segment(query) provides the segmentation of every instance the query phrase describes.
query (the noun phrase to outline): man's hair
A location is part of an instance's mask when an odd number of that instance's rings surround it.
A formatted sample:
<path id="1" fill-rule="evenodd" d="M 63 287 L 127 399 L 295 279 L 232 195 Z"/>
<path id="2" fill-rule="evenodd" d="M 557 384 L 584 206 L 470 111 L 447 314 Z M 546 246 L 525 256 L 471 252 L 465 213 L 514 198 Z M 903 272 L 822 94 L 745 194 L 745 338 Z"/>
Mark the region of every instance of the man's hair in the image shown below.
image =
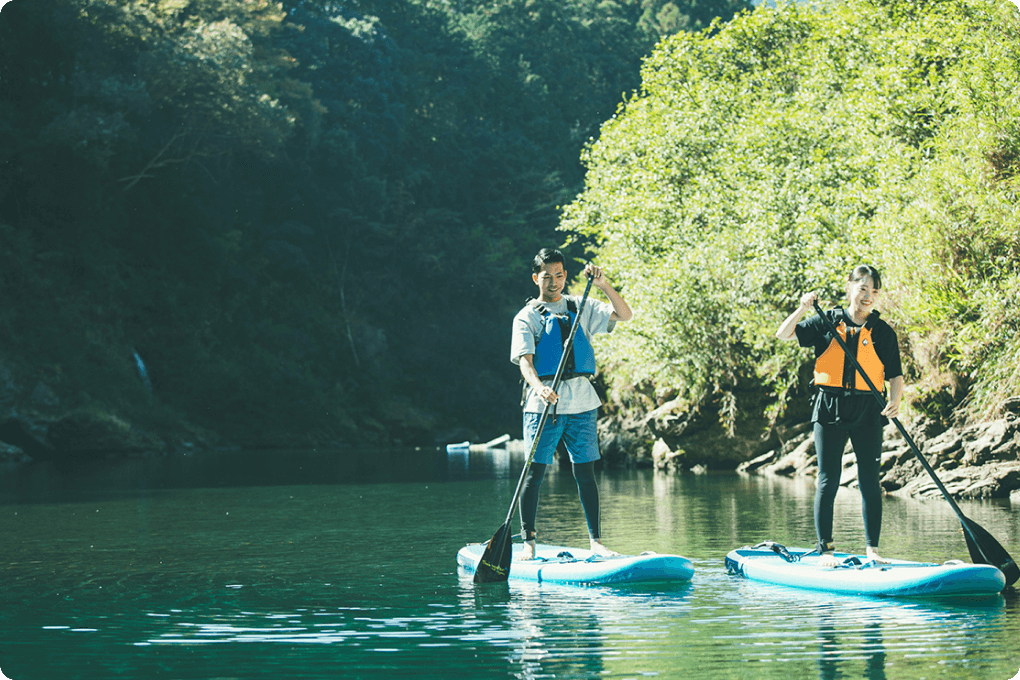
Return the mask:
<path id="1" fill-rule="evenodd" d="M 857 265 L 850 273 L 848 277 L 848 285 L 861 280 L 866 276 L 871 276 L 875 290 L 881 289 L 881 276 L 877 269 L 869 265 Z"/>
<path id="2" fill-rule="evenodd" d="M 559 250 L 551 248 L 542 248 L 535 257 L 532 265 L 533 273 L 539 273 L 542 269 L 544 265 L 557 262 L 565 266 L 565 257 Z"/>

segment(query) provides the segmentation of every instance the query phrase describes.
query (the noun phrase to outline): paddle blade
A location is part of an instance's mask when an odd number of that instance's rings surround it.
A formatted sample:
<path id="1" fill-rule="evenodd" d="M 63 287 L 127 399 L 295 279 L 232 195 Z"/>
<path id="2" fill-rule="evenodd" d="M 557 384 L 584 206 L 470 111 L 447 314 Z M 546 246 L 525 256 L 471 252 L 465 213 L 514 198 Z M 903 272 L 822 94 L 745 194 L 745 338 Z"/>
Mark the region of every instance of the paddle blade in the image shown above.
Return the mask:
<path id="1" fill-rule="evenodd" d="M 1020 569 L 1005 549 L 988 532 L 975 522 L 965 517 L 960 517 L 964 525 L 964 534 L 970 555 L 974 563 L 980 563 L 992 565 L 1000 569 L 1006 577 L 1006 587 L 1010 586 L 1020 578 Z"/>
<path id="2" fill-rule="evenodd" d="M 475 584 L 506 582 L 509 575 L 512 553 L 512 547 L 511 543 L 512 535 L 508 524 L 504 524 L 497 531 L 490 540 L 484 550 L 474 574 L 473 580 Z"/>

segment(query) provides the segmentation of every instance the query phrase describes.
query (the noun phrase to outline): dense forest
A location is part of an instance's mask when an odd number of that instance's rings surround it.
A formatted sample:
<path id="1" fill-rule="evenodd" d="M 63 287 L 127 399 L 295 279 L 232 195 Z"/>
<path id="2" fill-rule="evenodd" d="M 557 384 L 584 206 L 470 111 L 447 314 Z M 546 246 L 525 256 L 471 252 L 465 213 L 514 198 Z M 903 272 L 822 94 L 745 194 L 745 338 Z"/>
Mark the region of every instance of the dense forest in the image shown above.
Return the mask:
<path id="1" fill-rule="evenodd" d="M 898 330 L 914 416 L 946 424 L 995 417 L 1009 398 L 1020 394 L 1020 13 L 1014 4 L 965 0 L 851 0 L 811 5 L 790 4 L 743 14 L 714 31 L 675 35 L 662 42 L 643 66 L 642 87 L 585 150 L 586 191 L 566 209 L 562 229 L 586 237 L 599 251 L 601 264 L 618 273 L 637 316 L 611 337 L 613 400 L 627 410 L 646 411 L 670 400 L 679 411 L 705 409 L 733 432 L 765 413 L 766 429 L 807 386 L 807 351 L 775 340 L 775 330 L 806 290 L 819 290 L 827 304 L 843 304 L 846 275 L 855 264 L 869 262 L 884 272 L 883 315 Z"/>
<path id="2" fill-rule="evenodd" d="M 563 243 L 574 263 L 591 254 L 593 241 L 556 232 L 561 210 L 583 190 L 582 149 L 640 83 L 640 64 L 664 36 L 703 30 L 750 7 L 741 0 L 406 0 L 379 2 L 371 0 L 12 0 L 0 12 L 0 434 L 5 443 L 83 451 L 106 448 L 120 435 L 138 447 L 225 443 L 253 446 L 437 441 L 519 430 L 517 371 L 508 361 L 508 321 L 532 290 L 527 265 L 538 247 Z"/>
<path id="3" fill-rule="evenodd" d="M 527 264 L 539 246 L 562 244 L 574 267 L 595 256 L 638 313 L 600 347 L 615 414 L 641 414 L 670 400 L 680 410 L 711 412 L 725 430 L 770 428 L 805 387 L 805 351 L 775 341 L 774 330 L 804 290 L 815 289 L 836 304 L 849 267 L 869 261 L 885 273 L 883 314 L 899 331 L 914 412 L 939 420 L 993 416 L 1007 397 L 1020 394 L 1020 214 L 1020 14 L 1010 2 L 866 0 L 756 8 L 736 0 L 673 2 L 658 0 L 404 0 L 400 2 L 297 0 L 12 0 L 0 18 L 0 441 L 70 450 L 102 449 L 118 436 L 139 448 L 197 442 L 260 446 L 438 442 L 519 432 L 518 373 L 507 359 L 509 320 L 532 290 Z"/>

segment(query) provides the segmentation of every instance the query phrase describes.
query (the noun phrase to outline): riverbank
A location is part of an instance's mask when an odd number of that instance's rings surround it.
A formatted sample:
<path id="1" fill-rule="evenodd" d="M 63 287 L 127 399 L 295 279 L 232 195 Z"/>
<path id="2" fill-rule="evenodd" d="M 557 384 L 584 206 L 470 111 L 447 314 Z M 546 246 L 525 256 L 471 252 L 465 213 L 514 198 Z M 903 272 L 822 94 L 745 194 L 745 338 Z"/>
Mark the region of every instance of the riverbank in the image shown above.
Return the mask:
<path id="1" fill-rule="evenodd" d="M 957 499 L 1009 498 L 1020 503 L 1020 397 L 1014 397 L 1004 404 L 1005 415 L 999 419 L 940 430 L 930 421 L 921 421 L 905 427 L 950 494 Z M 881 483 L 886 492 L 901 496 L 919 498 L 940 497 L 941 493 L 895 426 L 890 423 L 885 429 L 881 461 Z M 813 477 L 818 473 L 812 433 L 806 429 L 782 445 L 740 465 L 737 469 L 748 474 Z M 857 486 L 857 469 L 855 457 L 849 444 L 843 458 L 842 486 Z"/>
<path id="2" fill-rule="evenodd" d="M 603 457 L 609 467 L 650 467 L 666 473 L 735 469 L 745 474 L 793 477 L 814 477 L 818 473 L 808 412 L 789 413 L 762 438 L 755 433 L 762 431 L 763 418 L 748 417 L 730 432 L 720 423 L 719 409 L 710 403 L 692 412 L 683 410 L 671 401 L 643 415 L 622 415 L 619 411 L 600 421 L 599 428 Z M 1011 498 L 1020 503 L 1020 395 L 1004 401 L 1001 418 L 942 427 L 931 418 L 903 424 L 948 491 L 957 499 Z M 885 427 L 881 466 L 881 484 L 887 493 L 920 499 L 942 495 L 893 423 Z M 856 486 L 857 474 L 856 459 L 848 443 L 843 462 L 842 486 Z"/>
<path id="3" fill-rule="evenodd" d="M 683 411 L 676 402 L 669 402 L 641 415 L 620 410 L 600 419 L 599 432 L 604 464 L 614 468 L 651 468 L 666 473 L 714 469 L 737 470 L 746 474 L 813 477 L 818 473 L 807 412 L 790 412 L 763 437 L 752 434 L 766 430 L 762 408 L 746 408 L 730 430 L 719 419 L 719 404 L 707 403 L 695 411 Z M 36 460 L 81 460 L 132 455 L 154 455 L 238 447 L 222 436 L 171 414 L 159 414 L 143 427 L 104 409 L 66 405 L 48 384 L 39 380 L 31 389 L 15 380 L 7 369 L 0 365 L 0 464 Z M 1020 396 L 1005 401 L 1002 418 L 941 429 L 930 419 L 907 424 L 908 431 L 953 497 L 965 499 L 1008 498 L 1020 502 Z M 883 488 L 889 493 L 923 499 L 941 494 L 894 425 L 886 426 L 881 465 Z M 843 463 L 842 485 L 855 487 L 857 477 L 856 458 L 848 446 Z M 289 448 L 276 440 L 265 445 L 274 448 Z M 262 448 L 246 441 L 245 448 Z"/>

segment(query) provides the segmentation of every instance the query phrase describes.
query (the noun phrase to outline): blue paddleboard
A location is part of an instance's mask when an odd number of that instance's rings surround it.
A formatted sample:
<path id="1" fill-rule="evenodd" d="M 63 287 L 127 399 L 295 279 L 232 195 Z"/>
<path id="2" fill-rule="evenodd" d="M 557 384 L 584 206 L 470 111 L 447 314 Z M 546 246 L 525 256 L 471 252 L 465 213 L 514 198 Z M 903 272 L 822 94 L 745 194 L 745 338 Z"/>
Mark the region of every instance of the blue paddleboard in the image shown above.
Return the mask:
<path id="1" fill-rule="evenodd" d="M 1005 575 L 995 566 L 968 564 L 953 560 L 943 564 L 890 560 L 888 564 L 873 562 L 864 556 L 841 553 L 834 554 L 842 563 L 837 567 L 819 566 L 819 554 L 802 548 L 786 548 L 777 544 L 768 544 L 778 546 L 778 550 L 765 545 L 735 549 L 727 554 L 725 561 L 728 571 L 753 580 L 787 586 L 844 594 L 898 597 L 969 597 L 995 595 L 1005 588 Z"/>
<path id="2" fill-rule="evenodd" d="M 509 578 L 543 582 L 585 585 L 634 583 L 660 581 L 687 581 L 692 578 L 694 570 L 691 561 L 681 556 L 650 553 L 609 557 L 600 557 L 586 549 L 540 544 L 536 546 L 536 559 L 523 561 L 517 558 L 522 546 L 514 543 Z M 457 555 L 458 564 L 467 572 L 473 573 L 486 547 L 485 543 L 468 545 L 460 549 Z"/>

